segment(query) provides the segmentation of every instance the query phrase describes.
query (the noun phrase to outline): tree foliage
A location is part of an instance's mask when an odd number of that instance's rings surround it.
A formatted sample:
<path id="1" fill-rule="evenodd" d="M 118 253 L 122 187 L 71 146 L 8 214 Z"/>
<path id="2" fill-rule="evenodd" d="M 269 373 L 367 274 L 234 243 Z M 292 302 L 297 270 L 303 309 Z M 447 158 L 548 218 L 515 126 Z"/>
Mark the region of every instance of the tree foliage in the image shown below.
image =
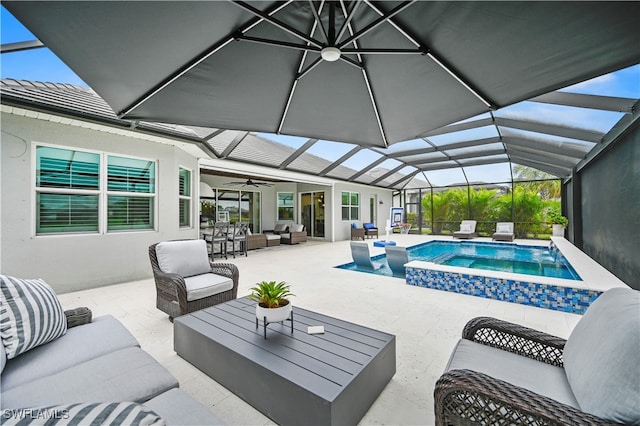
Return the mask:
<path id="1" fill-rule="evenodd" d="M 458 229 L 459 224 L 462 220 L 471 219 L 478 221 L 477 230 L 481 235 L 491 235 L 495 229 L 495 222 L 515 222 L 515 228 L 516 236 L 520 238 L 533 237 L 550 233 L 548 213 L 551 209 L 558 209 L 560 205 L 559 199 L 560 181 L 550 181 L 522 182 L 514 184 L 513 193 L 484 188 L 474 189 L 463 187 L 452 188 L 442 191 L 429 193 L 422 198 L 421 203 L 423 215 L 423 227 L 431 228 L 433 234 L 450 233 Z"/>

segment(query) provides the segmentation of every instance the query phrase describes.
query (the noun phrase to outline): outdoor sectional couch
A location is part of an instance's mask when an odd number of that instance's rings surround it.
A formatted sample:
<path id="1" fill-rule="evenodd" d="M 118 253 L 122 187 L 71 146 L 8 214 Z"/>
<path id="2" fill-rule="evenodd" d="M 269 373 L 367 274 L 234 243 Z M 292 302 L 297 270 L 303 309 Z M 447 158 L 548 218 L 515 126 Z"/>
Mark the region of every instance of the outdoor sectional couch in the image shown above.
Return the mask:
<path id="1" fill-rule="evenodd" d="M 223 424 L 214 414 L 179 388 L 178 381 L 168 370 L 142 349 L 133 335 L 115 317 L 108 315 L 91 319 L 91 311 L 86 308 L 64 311 L 66 326 L 62 335 L 46 343 L 40 344 L 16 355 L 11 353 L 11 344 L 4 339 L 9 332 L 4 324 L 11 319 L 11 308 L 6 308 L 7 295 L 11 296 L 4 281 L 15 278 L 1 276 L 3 301 L 2 316 L 2 344 L 0 350 L 1 383 L 0 406 L 4 425 L 20 421 L 37 420 L 37 416 L 53 416 L 70 421 L 67 417 L 74 412 L 69 404 L 82 404 L 74 409 L 79 412 L 84 425 L 90 422 L 85 416 L 108 412 L 112 413 L 103 424 L 137 424 L 141 419 L 154 420 L 151 424 Z M 98 403 L 109 407 L 92 411 L 83 409 Z M 50 322 L 51 315 L 47 313 L 43 318 Z"/>

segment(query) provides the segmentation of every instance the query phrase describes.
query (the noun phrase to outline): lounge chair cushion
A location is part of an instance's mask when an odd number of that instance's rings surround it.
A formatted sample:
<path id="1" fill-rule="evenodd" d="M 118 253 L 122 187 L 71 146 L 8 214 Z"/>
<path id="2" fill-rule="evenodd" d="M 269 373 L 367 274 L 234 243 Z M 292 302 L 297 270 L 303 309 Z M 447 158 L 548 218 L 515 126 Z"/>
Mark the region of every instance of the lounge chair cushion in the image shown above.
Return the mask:
<path id="1" fill-rule="evenodd" d="M 206 241 L 202 239 L 197 240 L 169 241 L 158 243 L 156 247 L 156 253 L 160 269 L 166 273 L 173 273 L 184 277 L 188 277 L 210 272 L 211 267 L 207 250 Z"/>
<path id="2" fill-rule="evenodd" d="M 563 368 L 554 366 L 506 351 L 488 346 L 465 339 L 461 339 L 454 350 L 445 371 L 460 369 L 467 369 L 480 372 L 555 400 L 578 409 L 580 408 L 565 375 Z"/>
<path id="3" fill-rule="evenodd" d="M 472 228 L 470 224 L 461 224 L 460 227 L 460 232 L 467 233 L 468 233 L 472 232 Z"/>
<path id="4" fill-rule="evenodd" d="M 185 278 L 185 283 L 187 290 L 187 301 L 192 301 L 197 300 L 227 291 L 233 288 L 233 283 L 232 279 L 224 276 L 211 273 L 207 273 Z"/>
<path id="5" fill-rule="evenodd" d="M 640 369 L 637 358 L 640 345 L 640 292 L 629 288 L 614 288 L 604 293 L 592 304 L 571 333 L 564 350 L 564 364 L 569 382 L 582 410 L 605 419 L 623 423 L 640 424 L 640 415 L 638 395 L 640 395 Z"/>
<path id="6" fill-rule="evenodd" d="M 507 223 L 498 223 L 496 229 L 496 233 L 501 234 L 508 234 L 513 232 L 512 227 Z"/>
<path id="7" fill-rule="evenodd" d="M 11 359 L 36 347 L 52 341 L 64 335 L 67 330 L 66 316 L 54 290 L 43 279 L 21 279 L 0 274 L 0 292 L 3 297 L 2 309 L 0 309 L 0 335 L 7 359 Z"/>

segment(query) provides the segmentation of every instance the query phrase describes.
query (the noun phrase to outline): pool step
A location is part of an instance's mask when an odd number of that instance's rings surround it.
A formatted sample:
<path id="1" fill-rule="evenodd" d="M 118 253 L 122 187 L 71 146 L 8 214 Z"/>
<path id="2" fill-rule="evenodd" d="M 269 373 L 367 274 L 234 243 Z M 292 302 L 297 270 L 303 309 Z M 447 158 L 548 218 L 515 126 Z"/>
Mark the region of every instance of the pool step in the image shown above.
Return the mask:
<path id="1" fill-rule="evenodd" d="M 445 253 L 437 256 L 430 260 L 432 262 L 438 264 L 442 264 L 454 257 L 456 255 L 449 253 Z"/>

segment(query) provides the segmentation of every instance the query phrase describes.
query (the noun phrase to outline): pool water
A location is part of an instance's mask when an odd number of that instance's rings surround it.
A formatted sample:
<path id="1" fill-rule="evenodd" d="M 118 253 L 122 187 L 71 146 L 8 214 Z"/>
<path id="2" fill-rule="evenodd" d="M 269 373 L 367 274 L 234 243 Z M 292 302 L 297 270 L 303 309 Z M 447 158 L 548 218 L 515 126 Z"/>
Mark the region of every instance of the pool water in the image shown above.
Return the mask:
<path id="1" fill-rule="evenodd" d="M 432 262 L 438 264 L 461 267 L 479 269 L 574 280 L 582 280 L 579 276 L 559 251 L 541 246 L 525 246 L 507 243 L 439 241 L 432 241 L 407 248 L 409 261 L 416 260 Z M 379 264 L 380 268 L 376 270 L 360 269 L 352 262 L 348 264 L 338 266 L 339 268 L 390 276 L 394 276 L 386 262 L 386 255 L 372 256 L 372 261 Z"/>

